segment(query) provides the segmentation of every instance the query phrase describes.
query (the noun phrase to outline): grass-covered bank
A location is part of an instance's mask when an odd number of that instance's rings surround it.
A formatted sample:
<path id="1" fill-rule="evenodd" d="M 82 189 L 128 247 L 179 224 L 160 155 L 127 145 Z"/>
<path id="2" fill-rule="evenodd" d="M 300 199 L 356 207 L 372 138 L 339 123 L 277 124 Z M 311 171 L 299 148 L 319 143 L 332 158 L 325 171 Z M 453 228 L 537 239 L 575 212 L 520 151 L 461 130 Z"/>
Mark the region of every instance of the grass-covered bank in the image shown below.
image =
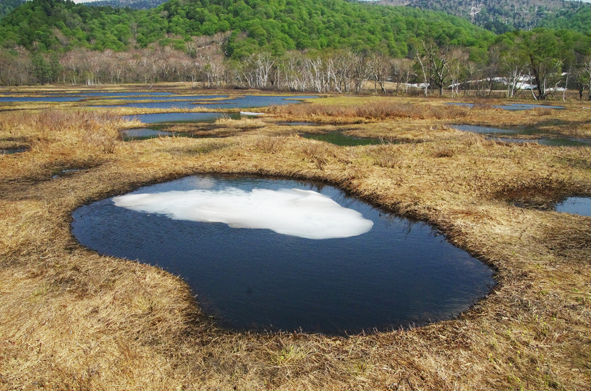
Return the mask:
<path id="1" fill-rule="evenodd" d="M 256 119 L 256 127 L 227 119 L 214 124 L 225 138 L 163 138 L 130 142 L 120 141 L 118 129 L 139 125 L 122 122 L 118 116 L 98 111 L 0 112 L 0 142 L 15 137 L 30 149 L 25 153 L 0 156 L 0 270 L 0 384 L 6 389 L 259 389 L 492 389 L 585 389 L 591 380 L 591 285 L 591 218 L 512 206 L 514 201 L 554 202 L 567 195 L 591 195 L 591 155 L 588 148 L 563 148 L 499 143 L 446 126 L 457 121 L 484 124 L 497 120 L 516 127 L 537 119 L 574 122 L 553 131 L 582 133 L 591 115 L 571 103 L 565 111 L 511 113 L 485 107 L 470 109 L 442 106 L 440 102 L 389 99 L 391 107 L 409 104 L 429 116 L 346 117 L 346 128 L 360 136 L 377 136 L 405 143 L 342 147 L 299 137 L 295 128 L 277 125 L 272 121 L 289 119 L 327 124 L 313 131 L 335 130 L 334 117 L 321 113 L 277 111 L 273 119 Z M 239 333 L 222 330 L 200 312 L 185 284 L 174 276 L 143 264 L 98 255 L 78 245 L 70 233 L 71 211 L 84 203 L 127 191 L 145 183 L 164 181 L 198 172 L 255 174 L 327 181 L 369 201 L 402 214 L 430 221 L 445 233 L 450 240 L 496 268 L 498 285 L 494 292 L 460 318 L 410 330 L 341 337 L 306 334 L 271 334 Z M 331 105 L 346 106 L 348 101 L 366 98 L 342 98 Z M 53 179 L 62 169 L 83 169 Z"/>

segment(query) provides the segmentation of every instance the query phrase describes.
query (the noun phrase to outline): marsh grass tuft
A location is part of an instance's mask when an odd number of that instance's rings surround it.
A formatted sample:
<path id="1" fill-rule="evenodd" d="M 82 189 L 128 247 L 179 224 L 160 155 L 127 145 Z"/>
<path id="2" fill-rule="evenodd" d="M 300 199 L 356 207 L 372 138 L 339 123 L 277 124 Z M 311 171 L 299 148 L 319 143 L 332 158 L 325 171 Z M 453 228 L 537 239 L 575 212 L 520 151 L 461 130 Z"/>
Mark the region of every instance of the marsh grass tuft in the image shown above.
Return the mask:
<path id="1" fill-rule="evenodd" d="M 217 126 L 221 126 L 226 128 L 249 129 L 256 129 L 261 128 L 266 126 L 265 122 L 257 118 L 251 119 L 253 118 L 248 118 L 234 119 L 227 117 L 224 117 L 216 119 L 215 124 Z"/>
<path id="2" fill-rule="evenodd" d="M 278 153 L 282 151 L 286 140 L 286 136 L 257 136 L 255 140 L 255 144 L 256 148 L 265 153 L 274 154 Z"/>

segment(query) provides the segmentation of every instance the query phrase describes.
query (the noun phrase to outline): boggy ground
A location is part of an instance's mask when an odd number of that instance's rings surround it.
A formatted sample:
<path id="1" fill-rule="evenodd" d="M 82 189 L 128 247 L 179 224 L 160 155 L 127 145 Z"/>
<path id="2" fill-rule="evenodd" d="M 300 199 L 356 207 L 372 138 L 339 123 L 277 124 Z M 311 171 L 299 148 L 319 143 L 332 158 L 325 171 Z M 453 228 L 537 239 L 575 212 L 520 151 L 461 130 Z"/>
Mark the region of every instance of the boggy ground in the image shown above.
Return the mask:
<path id="1" fill-rule="evenodd" d="M 224 138 L 161 138 L 123 143 L 117 130 L 141 124 L 123 122 L 116 113 L 99 111 L 0 112 L 0 141 L 18 140 L 30 149 L 24 153 L 0 157 L 0 389 L 127 390 L 266 389 L 469 390 L 529 389 L 588 390 L 591 383 L 591 218 L 513 206 L 515 202 L 550 205 L 568 195 L 591 195 L 591 148 L 564 148 L 500 143 L 444 126 L 458 119 L 473 123 L 491 121 L 496 117 L 517 126 L 540 113 L 506 113 L 484 107 L 473 110 L 441 106 L 441 100 L 409 102 L 390 97 L 389 110 L 412 111 L 406 104 L 416 105 L 418 115 L 344 116 L 359 136 L 380 136 L 400 142 L 369 146 L 341 147 L 300 137 L 298 128 L 274 125 L 273 121 L 288 119 L 334 123 L 332 115 L 274 110 L 276 117 L 249 122 L 222 120 L 216 124 Z M 129 191 L 143 184 L 164 181 L 196 173 L 236 173 L 320 180 L 336 185 L 370 202 L 406 216 L 424 219 L 439 228 L 450 241 L 497 269 L 497 285 L 490 295 L 458 318 L 418 328 L 343 337 L 298 333 L 267 334 L 230 331 L 218 328 L 213 320 L 201 313 L 184 281 L 155 267 L 97 254 L 80 246 L 70 234 L 71 211 L 84 203 Z M 566 111 L 541 116 L 548 119 L 564 115 L 586 124 L 590 118 L 572 103 Z M 349 97 L 329 104 L 347 107 Z M 76 172 L 61 172 L 65 169 L 82 169 Z"/>

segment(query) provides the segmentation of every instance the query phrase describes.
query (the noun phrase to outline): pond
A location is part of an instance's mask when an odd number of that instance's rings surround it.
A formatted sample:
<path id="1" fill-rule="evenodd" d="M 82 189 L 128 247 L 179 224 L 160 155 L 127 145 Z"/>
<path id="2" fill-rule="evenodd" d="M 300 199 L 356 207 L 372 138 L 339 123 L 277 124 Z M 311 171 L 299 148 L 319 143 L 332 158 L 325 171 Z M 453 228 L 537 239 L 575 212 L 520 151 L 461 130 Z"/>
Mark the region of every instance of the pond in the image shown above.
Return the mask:
<path id="1" fill-rule="evenodd" d="M 318 98 L 318 96 L 310 95 L 303 96 L 249 95 L 228 99 L 228 95 L 181 95 L 164 92 L 78 92 L 72 93 L 52 94 L 32 97 L 15 94 L 0 94 L 0 103 L 21 102 L 78 102 L 86 99 L 95 104 L 99 104 L 103 101 L 116 100 L 122 103 L 89 107 L 119 107 L 171 109 L 169 108 L 192 109 L 200 106 L 214 109 L 236 109 L 256 107 L 264 107 L 274 105 L 284 105 L 292 103 L 296 103 L 300 100 Z M 141 100 L 144 102 L 133 102 L 133 100 Z"/>
<path id="2" fill-rule="evenodd" d="M 225 95 L 187 95 L 189 96 L 177 95 L 166 92 L 90 92 L 86 93 L 61 93 L 45 94 L 33 97 L 27 96 L 23 96 L 19 94 L 0 94 L 0 102 L 78 102 L 87 99 L 92 99 L 93 102 L 100 102 L 101 99 L 108 100 L 167 100 L 171 99 L 186 100 L 199 100 L 217 98 L 225 98 Z"/>
<path id="3" fill-rule="evenodd" d="M 221 325 L 235 329 L 305 331 L 328 333 L 356 332 L 361 330 L 388 329 L 422 324 L 454 317 L 485 295 L 494 283 L 492 270 L 464 251 L 454 247 L 428 225 L 395 217 L 347 195 L 337 188 L 316 183 L 288 180 L 219 176 L 193 176 L 166 183 L 144 187 L 126 195 L 102 200 L 79 208 L 73 212 L 72 232 L 81 244 L 102 253 L 159 266 L 187 281 L 205 313 L 216 317 Z"/>
<path id="4" fill-rule="evenodd" d="M 574 147 L 583 146 L 591 146 L 591 139 L 560 137 L 553 138 L 547 137 L 541 137 L 533 139 L 525 139 L 506 137 L 489 137 L 489 139 L 512 143 L 536 143 L 548 146 L 570 146 Z M 481 134 L 532 135 L 537 135 L 543 133 L 535 130 L 517 129 L 504 129 L 473 125 L 452 125 L 453 128 L 458 130 Z"/>
<path id="5" fill-rule="evenodd" d="M 136 119 L 147 124 L 153 123 L 176 122 L 193 122 L 214 123 L 218 118 L 227 117 L 234 119 L 239 119 L 241 115 L 237 114 L 211 113 L 197 113 L 191 112 L 189 113 L 163 113 L 145 114 L 130 116 L 125 116 L 122 118 L 129 120 Z"/>
<path id="6" fill-rule="evenodd" d="M 20 147 L 22 148 L 12 148 L 0 149 L 0 155 L 15 154 L 19 153 L 26 152 L 28 148 L 24 148 Z"/>
<path id="7" fill-rule="evenodd" d="M 515 104 L 497 105 L 492 105 L 492 107 L 511 111 L 528 110 L 538 108 L 561 109 L 565 109 L 565 107 L 559 106 L 555 106 L 536 104 L 521 104 L 513 103 Z M 446 103 L 446 105 L 451 105 L 462 106 L 471 108 L 474 107 L 474 104 L 468 103 Z"/>
<path id="8" fill-rule="evenodd" d="M 133 129 L 129 129 L 121 131 L 124 141 L 137 140 L 141 140 L 159 137 L 168 137 L 177 136 L 178 134 L 174 132 L 162 131 L 153 129 L 145 128 L 135 128 Z"/>
<path id="9" fill-rule="evenodd" d="M 320 124 L 319 123 L 309 122 L 278 122 L 277 125 L 282 126 L 320 126 Z"/>
<path id="10" fill-rule="evenodd" d="M 209 109 L 239 109 L 259 107 L 265 107 L 275 105 L 285 105 L 299 102 L 297 100 L 318 98 L 315 96 L 272 96 L 246 95 L 246 96 L 233 99 L 205 101 L 184 101 L 162 102 L 146 102 L 123 104 L 108 107 L 152 108 L 167 109 L 175 108 L 182 109 L 188 109 L 200 107 L 205 107 Z M 180 99 L 182 96 L 174 97 Z M 160 100 L 159 97 L 154 100 Z M 212 96 L 208 98 L 214 98 Z"/>
<path id="11" fill-rule="evenodd" d="M 13 102 L 75 102 L 80 101 L 85 98 L 78 96 L 63 96 L 55 97 L 51 96 L 43 97 L 22 97 L 4 96 L 0 96 L 0 103 L 4 102 L 8 103 Z"/>
<path id="12" fill-rule="evenodd" d="M 327 142 L 335 145 L 342 146 L 349 146 L 372 145 L 380 144 L 384 143 L 381 139 L 368 138 L 359 138 L 345 135 L 339 132 L 331 132 L 324 134 L 304 134 L 303 136 L 306 138 L 321 141 Z"/>
<path id="13" fill-rule="evenodd" d="M 556 211 L 584 216 L 591 216 L 591 197 L 570 197 L 562 202 L 556 205 Z"/>

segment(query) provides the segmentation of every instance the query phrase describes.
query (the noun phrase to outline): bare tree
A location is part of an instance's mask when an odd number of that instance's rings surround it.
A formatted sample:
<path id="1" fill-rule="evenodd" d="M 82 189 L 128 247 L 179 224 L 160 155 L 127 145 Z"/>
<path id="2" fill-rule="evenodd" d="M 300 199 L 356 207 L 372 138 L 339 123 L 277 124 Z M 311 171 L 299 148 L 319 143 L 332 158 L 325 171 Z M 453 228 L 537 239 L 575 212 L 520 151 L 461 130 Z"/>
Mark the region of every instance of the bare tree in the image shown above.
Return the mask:
<path id="1" fill-rule="evenodd" d="M 422 71 L 425 83 L 431 84 L 437 87 L 439 91 L 439 95 L 443 96 L 443 89 L 449 82 L 452 63 L 457 60 L 453 57 L 453 49 L 448 45 L 440 47 L 432 40 L 427 41 L 421 41 L 421 44 L 416 56 Z M 424 93 L 428 93 L 426 89 Z"/>

